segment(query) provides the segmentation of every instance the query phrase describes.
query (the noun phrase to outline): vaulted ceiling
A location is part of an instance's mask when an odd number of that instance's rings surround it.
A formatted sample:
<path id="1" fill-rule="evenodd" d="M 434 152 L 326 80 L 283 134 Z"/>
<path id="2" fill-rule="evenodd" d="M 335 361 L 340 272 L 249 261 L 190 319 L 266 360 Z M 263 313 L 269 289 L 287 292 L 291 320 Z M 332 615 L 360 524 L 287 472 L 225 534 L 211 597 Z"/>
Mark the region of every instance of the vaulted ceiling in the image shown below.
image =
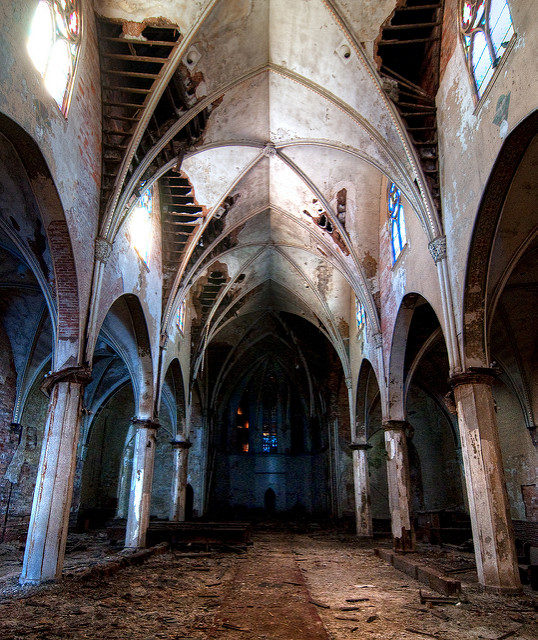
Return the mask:
<path id="1" fill-rule="evenodd" d="M 374 298 L 378 287 L 375 270 L 364 266 L 378 263 L 378 236 L 383 175 L 399 185 L 430 235 L 435 235 L 435 213 L 417 155 L 393 102 L 387 97 L 373 57 L 374 42 L 397 3 L 393 0 L 232 0 L 202 1 L 97 0 L 104 88 L 104 140 L 113 151 L 105 165 L 101 234 L 111 241 L 144 187 L 158 183 L 162 216 L 165 289 L 163 330 L 170 326 L 176 308 L 190 294 L 196 314 L 193 335 L 198 356 L 213 339 L 239 343 L 252 324 L 263 322 L 263 312 L 287 311 L 304 317 L 320 327 L 339 352 L 344 350 L 352 288 L 365 304 L 372 333 L 380 330 Z"/>

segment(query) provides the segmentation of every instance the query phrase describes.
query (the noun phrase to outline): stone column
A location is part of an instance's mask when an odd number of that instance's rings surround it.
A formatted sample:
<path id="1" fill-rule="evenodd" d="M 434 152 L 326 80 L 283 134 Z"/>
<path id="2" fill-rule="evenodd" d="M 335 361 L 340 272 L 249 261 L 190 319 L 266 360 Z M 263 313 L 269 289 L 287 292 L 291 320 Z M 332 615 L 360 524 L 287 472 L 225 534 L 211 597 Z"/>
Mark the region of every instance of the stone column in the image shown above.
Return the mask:
<path id="1" fill-rule="evenodd" d="M 47 417 L 24 556 L 23 567 L 20 579 L 21 584 L 37 584 L 59 578 L 62 572 L 68 528 L 76 463 L 76 456 L 84 385 L 89 382 L 91 378 L 89 369 L 81 367 L 72 367 L 48 374 L 41 389 L 50 396 Z"/>
<path id="2" fill-rule="evenodd" d="M 490 369 L 477 370 L 457 375 L 451 379 L 457 410 L 467 491 L 479 581 L 486 588 L 497 591 L 516 592 L 521 589 L 506 487 L 492 391 L 494 376 Z"/>
<path id="3" fill-rule="evenodd" d="M 160 426 L 158 422 L 148 419 L 133 418 L 132 423 L 137 430 L 134 439 L 133 462 L 126 529 L 125 547 L 132 548 L 141 548 L 145 546 L 147 529 L 149 524 L 151 494 L 156 443 L 156 431 Z"/>
<path id="4" fill-rule="evenodd" d="M 174 452 L 174 474 L 172 486 L 170 521 L 184 522 L 186 514 L 186 492 L 188 469 L 188 461 L 189 449 L 191 446 L 191 442 L 184 440 L 175 440 L 171 441 Z"/>
<path id="5" fill-rule="evenodd" d="M 353 472 L 355 499 L 356 530 L 358 537 L 371 538 L 373 535 L 371 508 L 367 451 L 372 446 L 366 443 L 353 442 L 349 445 L 352 452 Z"/>
<path id="6" fill-rule="evenodd" d="M 415 547 L 415 536 L 412 525 L 410 508 L 411 498 L 409 466 L 406 437 L 408 423 L 404 421 L 390 420 L 383 423 L 385 435 L 385 445 L 387 453 L 387 474 L 388 480 L 389 502 L 394 549 L 403 552 L 413 551 Z"/>

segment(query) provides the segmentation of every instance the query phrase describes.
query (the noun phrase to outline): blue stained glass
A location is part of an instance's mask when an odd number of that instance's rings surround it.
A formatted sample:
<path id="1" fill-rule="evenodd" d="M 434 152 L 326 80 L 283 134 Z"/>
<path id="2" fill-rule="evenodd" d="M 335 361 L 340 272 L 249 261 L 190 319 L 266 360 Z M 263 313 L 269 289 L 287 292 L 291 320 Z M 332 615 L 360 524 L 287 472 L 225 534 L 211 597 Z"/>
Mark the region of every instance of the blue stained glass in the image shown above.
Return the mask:
<path id="1" fill-rule="evenodd" d="M 506 0 L 466 0 L 462 5 L 460 21 L 463 45 L 469 68 L 473 78 L 478 96 L 481 96 L 492 77 L 497 66 L 514 34 L 513 25 L 509 5 Z"/>
<path id="2" fill-rule="evenodd" d="M 492 3 L 492 10 L 490 16 L 491 40 L 497 57 L 501 57 L 504 52 L 503 50 L 508 44 L 514 33 L 509 9 L 506 3 L 494 23 L 492 20 L 493 6 L 500 3 Z"/>
<path id="3" fill-rule="evenodd" d="M 265 453 L 275 453 L 278 449 L 278 441 L 275 424 L 270 426 L 265 426 L 262 435 L 262 451 Z"/>
<path id="4" fill-rule="evenodd" d="M 152 234 L 152 225 L 151 221 L 152 207 L 152 190 L 148 187 L 139 198 L 131 214 L 130 229 L 131 244 L 145 264 L 147 265 L 150 253 Z"/>
<path id="5" fill-rule="evenodd" d="M 393 263 L 397 260 L 407 241 L 405 225 L 405 218 L 403 205 L 401 201 L 401 192 L 394 182 L 389 185 L 388 198 L 389 220 L 392 253 Z"/>
<path id="6" fill-rule="evenodd" d="M 184 332 L 185 318 L 185 312 L 186 306 L 185 301 L 184 299 L 177 311 L 176 322 L 176 324 L 178 328 L 181 332 L 182 333 Z"/>
<path id="7" fill-rule="evenodd" d="M 356 317 L 357 327 L 358 331 L 362 330 L 366 323 L 366 316 L 364 307 L 360 300 L 356 297 Z"/>

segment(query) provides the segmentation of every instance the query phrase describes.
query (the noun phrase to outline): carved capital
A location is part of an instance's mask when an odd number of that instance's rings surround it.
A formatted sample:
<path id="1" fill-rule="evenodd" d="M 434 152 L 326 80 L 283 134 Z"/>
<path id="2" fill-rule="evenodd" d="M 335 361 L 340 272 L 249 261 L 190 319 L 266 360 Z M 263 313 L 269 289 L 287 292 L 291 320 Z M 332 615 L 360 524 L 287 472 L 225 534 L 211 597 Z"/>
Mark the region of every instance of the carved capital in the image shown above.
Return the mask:
<path id="1" fill-rule="evenodd" d="M 97 237 L 95 240 L 95 260 L 104 264 L 106 264 L 111 254 L 112 250 L 112 245 L 109 241 L 102 237 Z"/>
<path id="2" fill-rule="evenodd" d="M 484 384 L 492 386 L 498 374 L 496 370 L 492 368 L 480 367 L 471 367 L 465 372 L 457 374 L 451 377 L 449 381 L 452 389 L 462 385 L 477 384 Z"/>
<path id="3" fill-rule="evenodd" d="M 189 441 L 185 440 L 171 440 L 170 443 L 173 449 L 189 449 L 192 445 L 193 444 Z"/>
<path id="4" fill-rule="evenodd" d="M 157 420 L 145 419 L 134 417 L 131 420 L 131 424 L 137 428 L 146 429 L 158 430 L 160 428 L 160 424 Z"/>
<path id="5" fill-rule="evenodd" d="M 447 257 L 446 238 L 445 236 L 440 236 L 432 240 L 428 245 L 428 247 L 433 259 L 436 264 Z"/>
<path id="6" fill-rule="evenodd" d="M 84 386 L 90 382 L 92 378 L 90 368 L 85 366 L 76 366 L 72 367 L 67 367 L 58 371 L 51 372 L 45 376 L 42 384 L 41 389 L 46 395 L 50 395 L 52 389 L 57 383 L 64 382 L 76 383 Z"/>
<path id="7" fill-rule="evenodd" d="M 373 343 L 376 348 L 382 348 L 383 344 L 383 336 L 381 332 L 379 332 L 372 335 L 372 339 Z"/>

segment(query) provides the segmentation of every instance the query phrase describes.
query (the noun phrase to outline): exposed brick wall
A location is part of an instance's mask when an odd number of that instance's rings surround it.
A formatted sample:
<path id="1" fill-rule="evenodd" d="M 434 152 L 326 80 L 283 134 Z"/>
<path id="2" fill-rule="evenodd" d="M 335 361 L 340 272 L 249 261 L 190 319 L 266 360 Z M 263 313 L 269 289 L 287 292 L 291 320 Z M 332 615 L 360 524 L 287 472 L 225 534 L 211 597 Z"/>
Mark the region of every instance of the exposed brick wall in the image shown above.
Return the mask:
<path id="1" fill-rule="evenodd" d="M 440 79 L 442 79 L 447 65 L 457 45 L 459 36 L 458 33 L 458 0 L 445 0 L 444 7 L 444 12 L 442 30 L 440 69 Z"/>
<path id="2" fill-rule="evenodd" d="M 54 266 L 58 302 L 59 322 L 58 336 L 60 340 L 77 341 L 79 336 L 79 311 L 78 288 L 75 266 L 67 224 L 64 220 L 58 220 L 50 223 L 47 230 Z"/>

